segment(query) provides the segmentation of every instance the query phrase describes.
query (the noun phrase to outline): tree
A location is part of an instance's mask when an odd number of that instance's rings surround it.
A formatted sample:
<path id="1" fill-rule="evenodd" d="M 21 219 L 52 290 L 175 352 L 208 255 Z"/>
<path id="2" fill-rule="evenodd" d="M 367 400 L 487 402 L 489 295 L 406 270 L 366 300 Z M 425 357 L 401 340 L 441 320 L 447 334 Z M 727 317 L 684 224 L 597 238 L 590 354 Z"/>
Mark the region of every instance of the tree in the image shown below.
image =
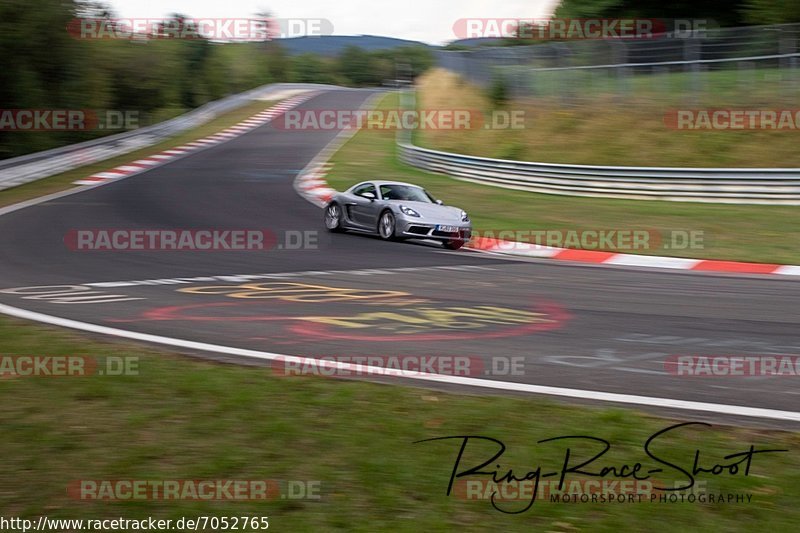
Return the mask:
<path id="1" fill-rule="evenodd" d="M 747 0 L 745 7 L 745 17 L 749 22 L 757 24 L 765 24 L 796 23 L 800 22 L 800 1 L 796 0 Z"/>
<path id="2" fill-rule="evenodd" d="M 673 20 L 678 19 L 703 19 L 712 20 L 723 26 L 739 26 L 747 23 L 744 13 L 744 9 L 748 0 L 673 0 L 669 2 L 662 0 L 563 0 L 555 11 L 556 18 L 647 18 Z M 776 0 L 762 0 L 766 3 L 774 3 Z M 797 0 L 779 0 L 788 3 Z"/>
<path id="3" fill-rule="evenodd" d="M 309 53 L 305 53 L 295 56 L 292 60 L 292 80 L 301 83 L 331 83 L 332 79 L 329 66 L 321 56 Z"/>
<path id="4" fill-rule="evenodd" d="M 288 56 L 285 50 L 278 41 L 270 41 L 263 44 L 266 52 L 266 68 L 272 80 L 279 81 L 288 81 L 290 76 L 291 59 Z"/>
<path id="5" fill-rule="evenodd" d="M 489 96 L 495 108 L 503 107 L 508 101 L 508 94 L 506 81 L 503 77 L 498 75 L 493 80 L 489 92 Z"/>
<path id="6" fill-rule="evenodd" d="M 373 75 L 371 57 L 366 51 L 359 47 L 355 46 L 347 46 L 339 56 L 339 69 L 342 75 L 352 83 L 357 86 L 367 85 L 375 82 Z"/>

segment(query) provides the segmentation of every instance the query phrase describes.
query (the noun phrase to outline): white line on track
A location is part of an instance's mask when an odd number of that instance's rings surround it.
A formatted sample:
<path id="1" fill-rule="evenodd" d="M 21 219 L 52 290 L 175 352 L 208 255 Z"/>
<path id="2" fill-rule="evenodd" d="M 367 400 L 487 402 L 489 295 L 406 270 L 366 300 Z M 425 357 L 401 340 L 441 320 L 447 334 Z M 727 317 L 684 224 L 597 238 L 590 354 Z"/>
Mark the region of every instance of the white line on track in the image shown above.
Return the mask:
<path id="1" fill-rule="evenodd" d="M 800 413 L 796 412 L 723 404 L 710 403 L 586 390 L 507 382 L 421 372 L 413 375 L 400 374 L 396 376 L 411 380 L 547 395 L 616 403 L 705 412 L 718 414 L 787 421 L 800 422 Z M 386 368 L 358 364 L 321 360 L 232 347 L 129 331 L 57 317 L 0 304 L 0 312 L 15 317 L 83 331 L 194 350 L 272 361 L 276 360 L 296 364 L 313 364 L 379 376 L 386 376 Z"/>

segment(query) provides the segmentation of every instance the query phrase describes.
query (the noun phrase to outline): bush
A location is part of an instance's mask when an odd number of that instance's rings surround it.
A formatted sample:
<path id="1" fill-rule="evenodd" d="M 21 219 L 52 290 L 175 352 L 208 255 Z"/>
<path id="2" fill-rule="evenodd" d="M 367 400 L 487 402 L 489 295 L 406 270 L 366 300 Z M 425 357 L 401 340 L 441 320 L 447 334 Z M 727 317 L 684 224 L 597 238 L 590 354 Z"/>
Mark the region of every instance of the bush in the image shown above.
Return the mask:
<path id="1" fill-rule="evenodd" d="M 489 97 L 495 107 L 502 107 L 508 102 L 508 94 L 506 80 L 502 77 L 495 77 L 489 91 Z"/>

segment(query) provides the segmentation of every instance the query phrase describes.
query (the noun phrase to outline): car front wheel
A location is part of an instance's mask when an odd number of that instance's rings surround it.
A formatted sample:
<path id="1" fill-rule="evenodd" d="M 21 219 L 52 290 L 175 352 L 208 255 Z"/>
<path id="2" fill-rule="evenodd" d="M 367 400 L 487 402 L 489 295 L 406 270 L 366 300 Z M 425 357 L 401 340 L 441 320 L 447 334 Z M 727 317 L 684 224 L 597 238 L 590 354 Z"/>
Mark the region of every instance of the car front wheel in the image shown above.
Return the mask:
<path id="1" fill-rule="evenodd" d="M 444 247 L 450 250 L 456 250 L 460 249 L 464 245 L 464 241 L 462 240 L 450 240 L 444 242 Z"/>
<path id="2" fill-rule="evenodd" d="M 385 240 L 395 240 L 395 218 L 391 211 L 384 211 L 380 217 L 378 225 L 378 231 L 381 238 Z"/>

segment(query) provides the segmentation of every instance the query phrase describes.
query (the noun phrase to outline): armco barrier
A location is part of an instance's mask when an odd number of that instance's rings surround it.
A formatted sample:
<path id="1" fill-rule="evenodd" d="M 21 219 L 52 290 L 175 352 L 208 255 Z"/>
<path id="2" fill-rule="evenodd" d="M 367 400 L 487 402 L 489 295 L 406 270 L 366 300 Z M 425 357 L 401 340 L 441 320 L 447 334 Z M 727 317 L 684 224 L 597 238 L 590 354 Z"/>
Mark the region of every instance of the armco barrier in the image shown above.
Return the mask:
<path id="1" fill-rule="evenodd" d="M 246 92 L 230 96 L 207 104 L 173 119 L 147 127 L 94 140 L 0 161 L 0 190 L 16 186 L 50 176 L 75 168 L 134 151 L 157 143 L 166 138 L 198 126 L 211 120 L 221 114 L 244 105 L 249 101 L 257 99 L 267 99 L 274 95 L 277 99 L 288 93 L 334 87 L 327 85 L 282 83 L 262 86 Z"/>
<path id="2" fill-rule="evenodd" d="M 406 163 L 425 170 L 480 184 L 541 193 L 577 196 L 742 204 L 800 205 L 800 169 L 760 168 L 756 169 L 605 166 L 567 165 L 493 159 L 431 150 L 400 141 L 398 147 L 400 159 Z"/>

